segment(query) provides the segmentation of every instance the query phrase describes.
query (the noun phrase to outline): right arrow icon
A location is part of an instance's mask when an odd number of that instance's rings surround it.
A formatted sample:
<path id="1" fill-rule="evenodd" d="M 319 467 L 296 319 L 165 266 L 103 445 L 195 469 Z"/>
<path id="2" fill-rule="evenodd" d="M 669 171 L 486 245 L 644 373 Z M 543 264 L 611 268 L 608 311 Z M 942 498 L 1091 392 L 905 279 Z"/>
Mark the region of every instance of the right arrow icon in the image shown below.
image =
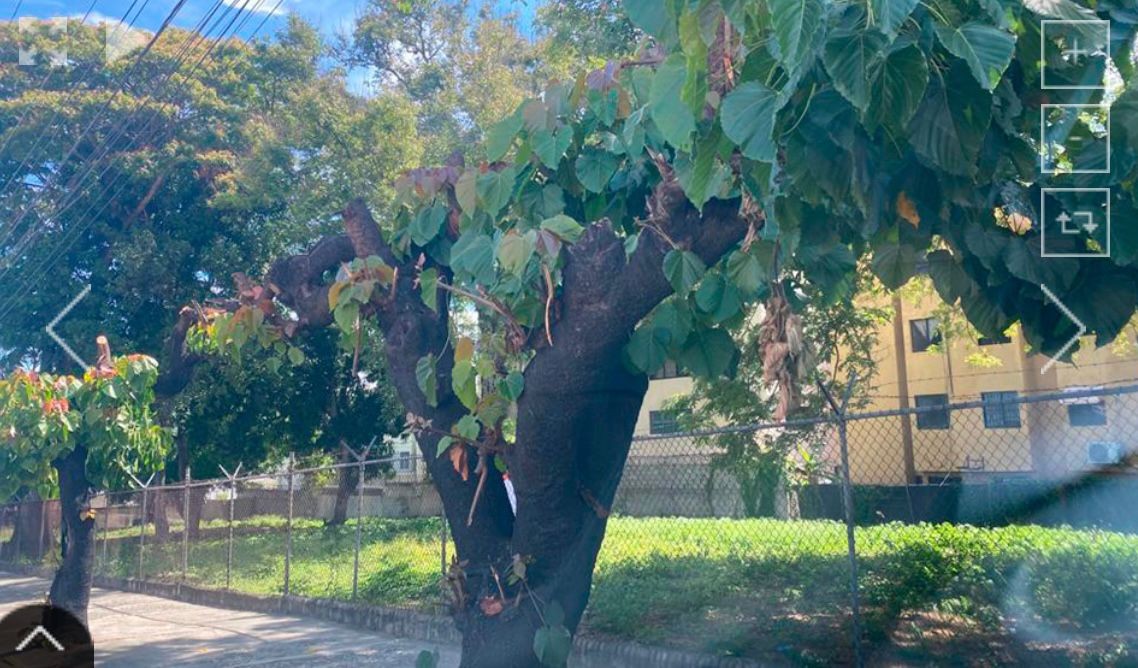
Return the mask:
<path id="1" fill-rule="evenodd" d="M 1042 290 L 1045 296 L 1053 302 L 1061 311 L 1065 316 L 1075 323 L 1078 329 L 1077 333 L 1060 348 L 1058 352 L 1041 368 L 1041 374 L 1045 374 L 1058 360 L 1064 356 L 1067 352 L 1087 331 L 1085 324 L 1077 318 L 1075 314 L 1064 304 L 1059 299 L 1045 284 L 1040 284 Z"/>

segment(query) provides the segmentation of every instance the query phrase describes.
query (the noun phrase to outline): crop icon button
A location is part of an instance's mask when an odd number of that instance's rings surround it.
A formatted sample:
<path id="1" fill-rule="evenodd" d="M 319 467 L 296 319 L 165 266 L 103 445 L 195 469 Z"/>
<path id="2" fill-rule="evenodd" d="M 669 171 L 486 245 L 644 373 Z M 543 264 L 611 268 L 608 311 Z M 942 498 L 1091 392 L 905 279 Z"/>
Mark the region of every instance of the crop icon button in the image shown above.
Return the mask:
<path id="1" fill-rule="evenodd" d="M 1041 196 L 1041 257 L 1094 258 L 1110 257 L 1110 190 L 1105 188 L 1043 188 Z"/>
<path id="2" fill-rule="evenodd" d="M 1100 90 L 1105 88 L 1105 77 L 1108 61 L 1108 46 L 1110 42 L 1110 22 L 1105 20 L 1088 19 L 1084 20 L 1043 20 L 1041 24 L 1041 76 L 1043 89 L 1089 90 Z"/>

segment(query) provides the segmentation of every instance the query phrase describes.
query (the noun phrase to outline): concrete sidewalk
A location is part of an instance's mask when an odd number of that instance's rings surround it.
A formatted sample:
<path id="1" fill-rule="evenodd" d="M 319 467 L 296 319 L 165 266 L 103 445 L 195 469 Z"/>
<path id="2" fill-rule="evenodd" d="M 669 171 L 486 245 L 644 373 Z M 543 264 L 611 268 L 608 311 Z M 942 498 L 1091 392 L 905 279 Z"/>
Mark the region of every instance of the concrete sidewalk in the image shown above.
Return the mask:
<path id="1" fill-rule="evenodd" d="M 459 665 L 459 648 L 398 638 L 323 621 L 289 616 L 235 611 L 200 606 L 144 595 L 95 588 L 92 593 L 89 622 L 96 649 L 96 661 L 99 666 L 148 668 L 167 665 L 224 667 L 277 666 L 357 667 L 363 665 L 396 668 L 412 668 L 421 649 L 439 651 L 439 666 L 448 668 Z M 50 583 L 44 579 L 0 572 L 0 617 L 21 605 L 42 602 Z"/>

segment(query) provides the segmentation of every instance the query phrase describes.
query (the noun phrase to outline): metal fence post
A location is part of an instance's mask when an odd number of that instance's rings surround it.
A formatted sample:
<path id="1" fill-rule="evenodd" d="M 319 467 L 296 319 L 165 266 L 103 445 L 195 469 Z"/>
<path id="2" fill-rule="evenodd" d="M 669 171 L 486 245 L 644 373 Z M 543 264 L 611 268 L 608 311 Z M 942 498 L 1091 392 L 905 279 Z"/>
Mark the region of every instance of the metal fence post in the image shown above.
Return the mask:
<path id="1" fill-rule="evenodd" d="M 21 549 L 22 535 L 21 524 L 23 513 L 23 507 L 26 499 L 17 504 L 15 532 L 15 541 L 13 563 L 19 562 L 22 554 Z"/>
<path id="2" fill-rule="evenodd" d="M 108 570 L 108 556 L 109 524 L 111 504 L 111 497 L 109 492 L 104 495 L 105 502 L 103 526 L 102 529 L 103 538 L 102 561 L 102 566 L 101 573 L 106 574 Z"/>
<path id="3" fill-rule="evenodd" d="M 352 600 L 357 599 L 359 568 L 362 533 L 363 499 L 363 488 L 366 459 L 376 440 L 374 436 L 370 442 L 359 454 L 349 447 L 348 449 L 356 458 L 358 462 L 357 485 L 357 509 L 353 571 Z"/>
<path id="4" fill-rule="evenodd" d="M 142 491 L 141 514 L 141 518 L 139 526 L 139 542 L 138 559 L 137 578 L 142 581 L 144 572 L 145 531 L 147 520 L 147 508 L 148 496 L 146 487 L 143 487 Z"/>
<path id="5" fill-rule="evenodd" d="M 190 466 L 187 465 L 183 482 L 183 513 L 182 550 L 181 573 L 181 581 L 185 583 L 188 573 L 188 560 L 190 525 L 190 494 L 191 472 Z"/>
<path id="6" fill-rule="evenodd" d="M 857 557 L 856 550 L 854 511 L 848 452 L 847 423 L 846 409 L 856 381 L 856 374 L 849 381 L 841 406 L 837 404 L 828 388 L 820 383 L 818 385 L 834 412 L 838 424 L 841 470 L 842 497 L 847 539 L 847 548 L 850 572 L 849 584 L 852 622 L 852 641 L 856 667 L 861 668 L 864 664 L 861 643 L 862 639 Z"/>
<path id="7" fill-rule="evenodd" d="M 226 575 L 226 590 L 230 590 L 231 584 L 232 566 L 233 556 L 235 501 L 237 490 L 236 479 L 239 474 L 242 465 L 240 462 L 232 475 L 222 466 L 218 465 L 230 482 L 230 489 L 228 515 L 228 529 L 227 552 Z"/>
<path id="8" fill-rule="evenodd" d="M 284 562 L 284 588 L 283 592 L 286 597 L 290 595 L 290 573 L 292 550 L 292 537 L 294 513 L 294 480 L 295 454 L 290 452 L 287 465 L 287 489 L 288 493 L 287 502 L 286 536 Z"/>
<path id="9" fill-rule="evenodd" d="M 37 556 L 39 563 L 43 561 L 46 555 L 47 550 L 46 546 L 47 534 L 47 501 L 43 499 L 39 500 L 40 508 L 40 533 L 39 548 Z"/>

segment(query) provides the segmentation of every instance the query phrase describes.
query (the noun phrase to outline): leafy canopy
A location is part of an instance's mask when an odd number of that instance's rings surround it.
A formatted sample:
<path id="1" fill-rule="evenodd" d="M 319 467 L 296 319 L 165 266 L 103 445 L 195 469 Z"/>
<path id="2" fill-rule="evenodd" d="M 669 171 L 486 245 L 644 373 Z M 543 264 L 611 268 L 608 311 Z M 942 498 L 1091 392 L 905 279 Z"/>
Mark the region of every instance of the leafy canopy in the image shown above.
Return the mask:
<path id="1" fill-rule="evenodd" d="M 143 475 L 157 471 L 162 467 L 171 444 L 170 434 L 158 424 L 150 406 L 153 401 L 153 386 L 158 376 L 158 365 L 154 359 L 139 354 L 116 358 L 110 366 L 88 371 L 83 377 L 50 375 L 21 370 L 0 381 L 0 497 L 8 498 L 23 486 L 47 492 L 56 484 L 52 463 L 80 446 L 87 449 L 87 479 L 104 489 L 123 484 L 128 475 Z"/>
<path id="2" fill-rule="evenodd" d="M 633 61 L 614 62 L 574 81 L 556 81 L 486 132 L 486 162 L 416 170 L 397 181 L 396 214 L 385 229 L 398 260 L 418 259 L 417 283 L 427 306 L 476 307 L 484 317 L 479 345 L 461 337 L 417 361 L 417 379 L 430 404 L 439 388 L 438 358 L 453 356 L 452 388 L 483 427 L 497 431 L 510 403 L 524 388 L 520 371 L 534 348 L 555 344 L 548 327 L 556 317 L 566 251 L 594 222 L 609 220 L 631 257 L 646 234 L 662 238 L 670 246 L 661 268 L 675 292 L 639 324 L 626 348 L 628 365 L 649 374 L 671 357 L 699 377 L 732 373 L 739 355 L 726 329 L 742 320 L 746 303 L 776 295 L 800 311 L 808 303 L 826 304 L 851 297 L 860 257 L 889 289 L 899 287 L 926 265 L 943 300 L 960 306 L 981 333 L 996 335 L 1018 319 L 1034 349 L 1054 352 L 1074 333 L 1074 326 L 1043 298 L 1041 282 L 1063 297 L 1103 343 L 1114 338 L 1135 311 L 1138 228 L 1115 224 L 1112 259 L 1088 261 L 1040 257 L 1041 187 L 1088 185 L 1086 177 L 1040 176 L 1037 142 L 1041 104 L 1071 101 L 1111 104 L 1118 122 L 1110 136 L 1111 172 L 1094 178 L 1095 187 L 1109 187 L 1115 220 L 1133 220 L 1138 141 L 1131 51 L 1136 19 L 1117 2 L 1102 0 L 1093 12 L 1065 0 L 1043 3 L 1016 0 L 844 3 L 827 0 L 773 0 L 763 3 L 728 0 L 625 0 L 627 17 L 654 42 Z M 1053 77 L 1073 77 L 1056 41 L 1047 39 L 1040 63 L 1041 18 L 1104 18 L 1112 21 L 1111 55 L 1118 81 L 1111 93 L 1042 90 L 1041 66 Z M 737 207 L 752 228 L 745 238 L 711 265 L 667 235 L 667 224 L 648 205 L 659 185 L 675 180 L 691 204 L 705 211 L 710 201 Z M 381 258 L 358 259 L 340 278 L 331 300 L 337 324 L 349 334 L 400 277 Z M 1093 160 L 1106 139 L 1092 121 L 1076 124 L 1069 161 Z M 1102 241 L 1080 238 L 1074 250 L 1090 250 Z M 478 433 L 468 420 L 458 438 Z M 440 302 L 440 290 L 458 298 Z"/>

